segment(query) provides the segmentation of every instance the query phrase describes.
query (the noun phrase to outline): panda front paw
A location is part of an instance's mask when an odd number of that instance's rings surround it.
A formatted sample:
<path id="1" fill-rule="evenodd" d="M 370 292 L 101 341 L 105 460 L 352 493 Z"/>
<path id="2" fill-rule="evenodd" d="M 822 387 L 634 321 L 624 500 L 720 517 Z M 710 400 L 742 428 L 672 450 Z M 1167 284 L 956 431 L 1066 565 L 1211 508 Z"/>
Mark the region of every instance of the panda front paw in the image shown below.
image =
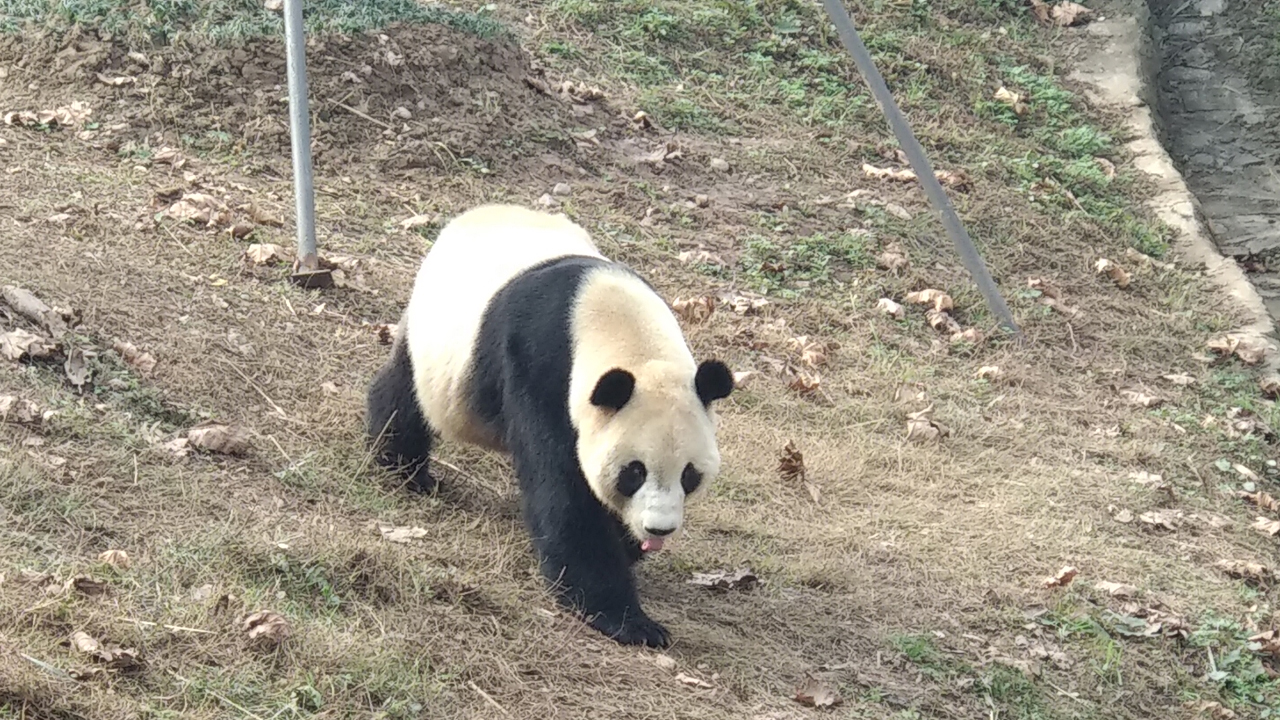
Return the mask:
<path id="1" fill-rule="evenodd" d="M 622 645 L 642 645 L 655 648 L 667 648 L 670 644 L 670 636 L 665 627 L 642 614 L 631 616 L 620 622 L 604 614 L 598 614 L 590 622 L 591 626 Z"/>

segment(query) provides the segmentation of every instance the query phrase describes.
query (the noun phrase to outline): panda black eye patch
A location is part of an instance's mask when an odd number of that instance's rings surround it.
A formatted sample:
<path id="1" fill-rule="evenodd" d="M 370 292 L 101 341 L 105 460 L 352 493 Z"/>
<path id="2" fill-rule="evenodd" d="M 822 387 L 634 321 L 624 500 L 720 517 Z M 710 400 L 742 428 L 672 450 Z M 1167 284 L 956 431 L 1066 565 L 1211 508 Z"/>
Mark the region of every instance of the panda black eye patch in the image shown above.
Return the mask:
<path id="1" fill-rule="evenodd" d="M 700 486 L 703 479 L 702 473 L 696 470 L 692 463 L 686 465 L 682 473 L 681 482 L 682 487 L 686 495 L 691 494 Z"/>
<path id="2" fill-rule="evenodd" d="M 622 468 L 618 475 L 617 488 L 619 493 L 626 497 L 631 497 L 639 490 L 646 480 L 647 476 L 647 469 L 641 461 L 633 461 Z"/>

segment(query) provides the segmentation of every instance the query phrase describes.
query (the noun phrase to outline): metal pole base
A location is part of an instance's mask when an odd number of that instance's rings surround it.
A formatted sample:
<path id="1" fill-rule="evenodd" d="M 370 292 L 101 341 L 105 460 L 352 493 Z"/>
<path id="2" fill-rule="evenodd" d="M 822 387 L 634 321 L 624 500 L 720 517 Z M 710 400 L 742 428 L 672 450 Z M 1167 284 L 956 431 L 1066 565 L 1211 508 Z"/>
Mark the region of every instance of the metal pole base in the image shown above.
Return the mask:
<path id="1" fill-rule="evenodd" d="M 326 289 L 334 287 L 334 282 L 331 268 L 322 267 L 316 254 L 312 253 L 302 257 L 294 262 L 292 272 L 290 276 L 290 281 L 299 286 L 306 289 Z"/>

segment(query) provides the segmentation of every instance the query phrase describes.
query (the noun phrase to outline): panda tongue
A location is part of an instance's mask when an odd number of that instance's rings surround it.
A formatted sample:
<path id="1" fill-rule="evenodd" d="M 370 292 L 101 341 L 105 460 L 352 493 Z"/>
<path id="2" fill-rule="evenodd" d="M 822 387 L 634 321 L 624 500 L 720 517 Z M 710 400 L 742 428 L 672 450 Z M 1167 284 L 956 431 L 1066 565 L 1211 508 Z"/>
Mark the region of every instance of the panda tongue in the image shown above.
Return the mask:
<path id="1" fill-rule="evenodd" d="M 661 550 L 664 542 L 662 538 L 649 538 L 641 542 L 641 550 L 644 552 L 651 552 Z"/>

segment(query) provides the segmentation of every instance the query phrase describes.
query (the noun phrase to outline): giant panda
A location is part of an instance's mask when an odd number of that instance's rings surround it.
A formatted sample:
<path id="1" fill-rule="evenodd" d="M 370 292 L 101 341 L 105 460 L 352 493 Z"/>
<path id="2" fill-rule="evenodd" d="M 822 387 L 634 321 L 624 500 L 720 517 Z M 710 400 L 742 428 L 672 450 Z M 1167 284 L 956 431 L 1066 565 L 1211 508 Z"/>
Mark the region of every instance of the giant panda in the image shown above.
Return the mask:
<path id="1" fill-rule="evenodd" d="M 585 229 L 565 217 L 512 205 L 482 205 L 447 222 L 423 260 L 385 365 L 374 375 L 367 397 L 367 430 L 379 464 L 400 471 L 412 490 L 429 491 L 436 485 L 427 465 L 434 436 L 508 453 L 519 485 L 524 517 L 544 575 L 562 605 L 581 613 L 592 627 L 625 645 L 669 646 L 669 632 L 641 609 L 630 567 L 646 553 L 659 549 L 682 528 L 685 503 L 718 474 L 720 467 L 713 402 L 728 397 L 735 385 L 731 370 L 717 359 L 695 362 L 671 309 L 646 281 L 625 266 L 604 258 Z"/>

